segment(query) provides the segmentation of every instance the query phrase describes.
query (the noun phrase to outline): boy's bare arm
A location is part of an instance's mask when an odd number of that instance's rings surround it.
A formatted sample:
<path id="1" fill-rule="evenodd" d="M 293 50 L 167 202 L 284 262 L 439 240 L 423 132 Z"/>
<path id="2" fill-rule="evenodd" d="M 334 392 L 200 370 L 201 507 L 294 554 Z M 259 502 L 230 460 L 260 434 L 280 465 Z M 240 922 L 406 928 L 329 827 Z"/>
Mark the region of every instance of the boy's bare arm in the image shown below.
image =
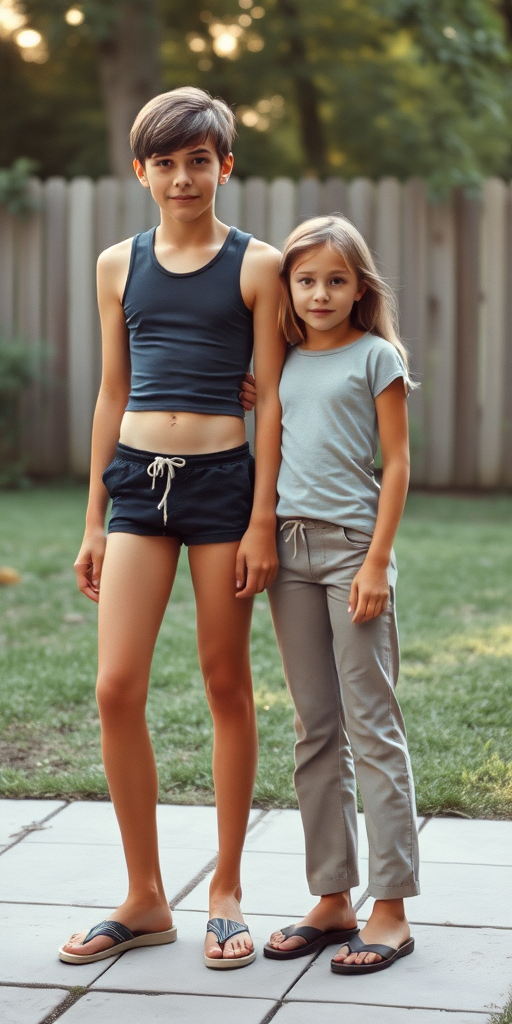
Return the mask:
<path id="1" fill-rule="evenodd" d="M 276 521 L 276 486 L 280 462 L 281 422 L 281 409 L 278 392 L 279 381 L 285 354 L 285 345 L 277 326 L 279 291 L 278 267 L 280 255 L 275 249 L 263 243 L 253 241 L 250 245 L 243 283 L 245 293 L 251 289 L 254 324 L 254 366 L 258 392 L 255 441 L 256 475 L 253 508 L 249 527 L 240 545 L 237 563 L 237 589 L 239 597 L 247 597 L 263 590 L 274 581 L 278 565 L 275 539 Z"/>
<path id="2" fill-rule="evenodd" d="M 102 253 L 98 261 L 98 300 L 102 331 L 102 379 L 93 421 L 89 499 L 86 515 L 86 528 L 83 542 L 75 564 L 79 589 L 93 600 L 98 601 L 99 581 L 105 548 L 105 517 L 108 501 L 108 494 L 102 482 L 102 474 L 114 456 L 130 386 L 130 363 L 126 324 L 121 301 L 128 270 L 130 246 L 130 239 Z"/>

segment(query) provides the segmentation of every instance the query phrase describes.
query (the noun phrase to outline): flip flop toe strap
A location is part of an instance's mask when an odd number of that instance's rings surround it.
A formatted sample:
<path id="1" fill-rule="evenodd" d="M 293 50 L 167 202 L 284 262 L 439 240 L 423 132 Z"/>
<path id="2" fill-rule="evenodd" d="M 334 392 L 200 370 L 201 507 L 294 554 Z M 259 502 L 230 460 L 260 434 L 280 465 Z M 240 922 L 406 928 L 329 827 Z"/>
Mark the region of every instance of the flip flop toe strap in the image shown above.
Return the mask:
<path id="1" fill-rule="evenodd" d="M 381 956 L 385 961 L 395 954 L 397 950 L 386 945 L 380 944 L 367 944 L 363 942 L 361 938 L 358 935 L 351 938 L 344 943 L 350 951 L 350 953 L 373 952 Z"/>
<path id="2" fill-rule="evenodd" d="M 84 945 L 96 937 L 102 935 L 109 937 L 115 940 L 116 945 L 126 941 L 131 941 L 134 937 L 133 933 L 125 926 L 119 922 L 108 920 L 100 923 L 92 928 L 85 937 L 82 943 Z"/>
<path id="3" fill-rule="evenodd" d="M 291 925 L 281 929 L 282 934 L 284 935 L 286 939 L 297 936 L 305 939 L 308 945 L 315 941 L 316 939 L 325 937 L 325 932 L 319 929 L 309 926 L 301 926 L 295 927 Z"/>
<path id="4" fill-rule="evenodd" d="M 228 919 L 215 918 L 209 920 L 207 924 L 207 933 L 212 932 L 217 938 L 219 944 L 223 944 L 229 939 L 238 934 L 249 933 L 249 928 L 244 924 Z"/>

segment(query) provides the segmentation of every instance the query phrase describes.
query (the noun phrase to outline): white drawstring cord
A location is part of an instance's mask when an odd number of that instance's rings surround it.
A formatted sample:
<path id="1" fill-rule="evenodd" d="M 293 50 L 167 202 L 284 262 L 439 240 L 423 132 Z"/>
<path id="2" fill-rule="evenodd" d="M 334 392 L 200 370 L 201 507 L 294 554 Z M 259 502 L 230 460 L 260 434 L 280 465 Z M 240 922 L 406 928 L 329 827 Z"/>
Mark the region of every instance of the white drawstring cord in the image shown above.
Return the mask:
<path id="1" fill-rule="evenodd" d="M 288 536 L 284 538 L 286 544 L 293 536 L 294 544 L 294 549 L 293 560 L 296 556 L 297 552 L 297 533 L 298 531 L 304 541 L 306 540 L 304 523 L 299 519 L 296 520 L 288 520 L 283 523 L 280 528 L 282 532 L 285 528 L 291 528 Z"/>
<path id="2" fill-rule="evenodd" d="M 172 479 L 175 477 L 175 468 L 183 468 L 186 464 L 185 459 L 178 457 L 169 457 L 157 456 L 153 462 L 147 468 L 147 473 L 152 479 L 152 489 L 155 488 L 156 477 L 163 476 L 167 467 L 167 480 L 163 498 L 158 505 L 158 509 L 163 509 L 164 524 L 167 524 L 167 498 L 171 488 Z"/>

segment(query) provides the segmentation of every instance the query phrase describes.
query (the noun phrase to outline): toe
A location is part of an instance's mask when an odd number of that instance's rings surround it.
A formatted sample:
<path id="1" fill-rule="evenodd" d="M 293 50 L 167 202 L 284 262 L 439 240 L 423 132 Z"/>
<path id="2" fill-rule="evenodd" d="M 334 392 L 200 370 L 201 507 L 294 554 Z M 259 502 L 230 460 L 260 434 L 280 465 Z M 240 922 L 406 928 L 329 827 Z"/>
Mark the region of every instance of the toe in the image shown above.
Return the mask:
<path id="1" fill-rule="evenodd" d="M 221 948 L 216 942 L 211 945 L 207 945 L 205 949 L 205 953 L 207 957 L 214 959 L 221 959 L 223 955 L 223 952 Z"/>
<path id="2" fill-rule="evenodd" d="M 345 945 L 341 947 L 333 958 L 334 962 L 338 962 L 341 963 L 345 961 L 349 953 L 349 948 Z"/>

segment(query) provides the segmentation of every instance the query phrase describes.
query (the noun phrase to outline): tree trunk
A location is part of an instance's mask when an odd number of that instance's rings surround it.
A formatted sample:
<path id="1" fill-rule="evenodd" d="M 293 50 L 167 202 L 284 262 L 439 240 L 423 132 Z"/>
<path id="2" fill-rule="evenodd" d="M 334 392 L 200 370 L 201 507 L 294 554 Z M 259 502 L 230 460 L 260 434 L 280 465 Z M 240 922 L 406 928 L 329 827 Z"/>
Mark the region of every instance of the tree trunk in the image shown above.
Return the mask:
<path id="1" fill-rule="evenodd" d="M 112 37 L 99 43 L 99 57 L 100 77 L 108 119 L 110 169 L 115 176 L 126 177 L 132 174 L 132 163 L 133 157 L 129 144 L 129 133 L 135 117 L 142 106 L 161 91 L 160 64 L 159 54 L 161 34 L 157 0 L 121 0 L 117 5 L 117 17 Z"/>
<path id="2" fill-rule="evenodd" d="M 324 175 L 327 170 L 327 159 L 325 138 L 319 112 L 319 93 L 316 85 L 308 71 L 307 54 L 302 35 L 300 31 L 297 9 L 291 0 L 277 0 L 277 10 L 286 23 L 284 37 L 289 49 L 281 58 L 293 81 L 299 114 L 302 146 L 308 163 L 308 169 Z"/>

